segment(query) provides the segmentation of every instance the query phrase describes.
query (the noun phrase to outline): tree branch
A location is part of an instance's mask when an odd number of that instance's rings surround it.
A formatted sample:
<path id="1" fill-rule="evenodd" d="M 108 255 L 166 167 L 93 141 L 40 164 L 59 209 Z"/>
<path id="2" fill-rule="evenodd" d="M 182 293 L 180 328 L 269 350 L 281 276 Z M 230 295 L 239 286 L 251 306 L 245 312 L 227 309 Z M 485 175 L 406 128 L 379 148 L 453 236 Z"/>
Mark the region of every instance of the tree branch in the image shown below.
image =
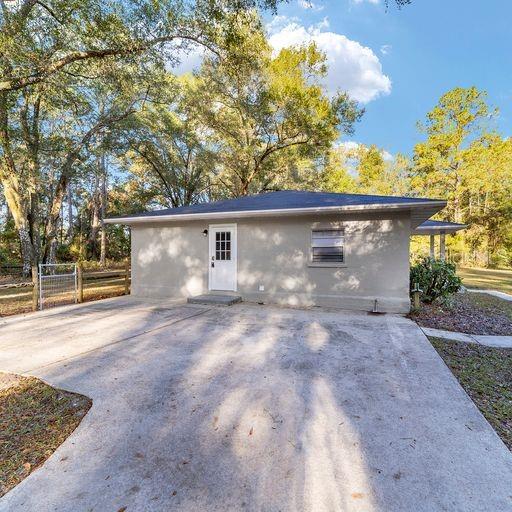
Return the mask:
<path id="1" fill-rule="evenodd" d="M 99 119 L 97 123 L 86 132 L 80 140 L 68 153 L 60 169 L 60 174 L 50 209 L 45 230 L 45 235 L 46 244 L 44 254 L 44 260 L 47 260 L 51 244 L 57 235 L 57 228 L 60 211 L 63 198 L 66 192 L 67 186 L 73 170 L 73 165 L 78 158 L 82 149 L 88 145 L 95 135 L 105 128 L 124 119 L 135 112 L 132 104 L 127 110 L 120 114 L 116 115 L 108 115 Z"/>
<path id="2" fill-rule="evenodd" d="M 63 25 L 63 22 L 59 19 L 51 8 L 41 1 L 39 0 L 35 0 L 37 1 L 33 2 L 39 5 L 49 13 L 59 24 Z"/>
<path id="3" fill-rule="evenodd" d="M 7 77 L 0 81 L 0 91 L 10 91 L 19 90 L 32 85 L 42 82 L 44 79 L 71 64 L 82 61 L 96 59 L 103 59 L 113 56 L 126 56 L 141 53 L 156 45 L 170 42 L 177 39 L 190 41 L 203 46 L 207 48 L 214 53 L 219 53 L 198 36 L 178 34 L 172 35 L 159 37 L 139 43 L 127 48 L 110 48 L 97 50 L 73 51 L 61 58 L 49 62 L 39 68 L 33 74 L 20 77 Z"/>
<path id="4" fill-rule="evenodd" d="M 140 151 L 135 145 L 132 149 L 144 160 L 149 163 L 160 179 L 166 190 L 171 201 L 174 202 L 173 192 L 169 184 L 158 167 L 149 156 L 147 153 Z"/>

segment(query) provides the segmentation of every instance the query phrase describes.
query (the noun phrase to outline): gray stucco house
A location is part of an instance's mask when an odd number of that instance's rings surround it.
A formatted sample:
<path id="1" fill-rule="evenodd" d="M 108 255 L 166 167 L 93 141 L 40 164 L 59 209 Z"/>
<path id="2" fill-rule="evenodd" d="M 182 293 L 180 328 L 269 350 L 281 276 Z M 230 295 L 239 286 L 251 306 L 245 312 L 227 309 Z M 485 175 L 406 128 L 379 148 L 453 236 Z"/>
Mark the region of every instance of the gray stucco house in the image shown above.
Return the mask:
<path id="1" fill-rule="evenodd" d="M 246 300 L 296 306 L 318 305 L 372 311 L 377 303 L 378 312 L 409 312 L 409 240 L 412 233 L 421 234 L 421 226 L 432 216 L 447 206 L 445 201 L 432 199 L 295 191 L 278 191 L 228 200 L 149 212 L 130 216 L 107 219 L 108 223 L 124 223 L 131 227 L 132 295 L 144 297 L 183 299 L 206 293 L 235 294 Z M 435 232 L 442 233 L 441 229 L 450 223 L 439 223 Z M 432 223 L 426 233 L 433 234 Z"/>

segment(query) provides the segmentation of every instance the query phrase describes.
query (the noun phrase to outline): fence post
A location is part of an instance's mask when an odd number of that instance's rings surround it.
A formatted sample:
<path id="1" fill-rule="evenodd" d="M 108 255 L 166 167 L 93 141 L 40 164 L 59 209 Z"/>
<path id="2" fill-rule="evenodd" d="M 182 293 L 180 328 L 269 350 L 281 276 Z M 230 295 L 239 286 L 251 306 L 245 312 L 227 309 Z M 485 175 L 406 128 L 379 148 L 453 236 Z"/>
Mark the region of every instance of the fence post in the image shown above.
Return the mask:
<path id="1" fill-rule="evenodd" d="M 32 280 L 33 284 L 32 301 L 32 308 L 33 312 L 38 310 L 39 295 L 39 280 L 38 269 L 36 265 L 35 265 L 33 266 L 32 267 Z"/>
<path id="2" fill-rule="evenodd" d="M 128 258 L 125 262 L 125 287 L 124 292 L 127 296 L 130 292 L 130 264 Z"/>
<path id="3" fill-rule="evenodd" d="M 413 309 L 416 310 L 416 311 L 420 309 L 420 296 L 422 292 L 422 291 L 419 287 L 419 283 L 415 283 L 414 287 L 412 291 L 413 301 Z"/>
<path id="4" fill-rule="evenodd" d="M 78 303 L 82 303 L 83 301 L 83 273 L 82 264 L 78 262 L 77 267 L 77 281 L 78 291 L 77 289 L 78 297 Z"/>

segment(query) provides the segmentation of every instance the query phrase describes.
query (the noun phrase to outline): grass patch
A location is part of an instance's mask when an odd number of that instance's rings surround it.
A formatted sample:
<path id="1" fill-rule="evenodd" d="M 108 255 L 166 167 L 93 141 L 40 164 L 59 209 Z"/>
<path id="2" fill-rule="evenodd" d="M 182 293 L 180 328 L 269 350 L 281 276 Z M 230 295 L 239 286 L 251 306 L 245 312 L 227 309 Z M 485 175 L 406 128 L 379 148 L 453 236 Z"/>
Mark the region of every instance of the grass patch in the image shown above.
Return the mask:
<path id="1" fill-rule="evenodd" d="M 457 274 L 463 279 L 463 285 L 469 288 L 496 290 L 511 294 L 512 294 L 512 270 L 480 269 L 482 268 L 457 268 Z"/>
<path id="2" fill-rule="evenodd" d="M 479 345 L 445 340 L 429 336 L 431 343 L 487 420 L 510 450 L 512 450 L 512 349 L 487 347 Z"/>
<path id="3" fill-rule="evenodd" d="M 73 431 L 90 408 L 92 401 L 84 396 L 54 388 L 35 378 L 0 373 L 0 496 L 6 493 L 45 461 Z"/>
<path id="4" fill-rule="evenodd" d="M 0 316 L 8 316 L 32 311 L 32 286 L 20 288 L 0 289 Z M 96 279 L 84 282 L 84 302 L 119 296 L 124 295 L 124 277 L 111 277 L 109 278 Z M 63 295 L 51 298 L 51 306 L 70 304 L 75 300 L 70 297 Z"/>
<path id="5" fill-rule="evenodd" d="M 474 293 L 468 292 L 455 294 L 450 302 L 446 304 L 435 303 L 431 304 L 421 304 L 420 310 L 411 312 L 410 317 L 421 326 L 478 335 L 512 335 L 512 303 L 485 293 Z"/>

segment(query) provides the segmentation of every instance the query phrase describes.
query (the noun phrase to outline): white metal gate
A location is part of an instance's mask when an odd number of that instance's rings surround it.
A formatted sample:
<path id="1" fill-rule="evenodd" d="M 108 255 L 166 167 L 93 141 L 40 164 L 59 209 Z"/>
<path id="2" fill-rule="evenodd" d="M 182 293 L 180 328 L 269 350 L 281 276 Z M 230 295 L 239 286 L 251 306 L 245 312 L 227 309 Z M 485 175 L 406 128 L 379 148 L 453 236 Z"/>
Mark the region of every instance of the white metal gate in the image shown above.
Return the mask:
<path id="1" fill-rule="evenodd" d="M 77 265 L 73 263 L 63 263 L 61 264 L 39 264 L 39 307 L 41 310 L 46 307 L 69 303 L 76 303 L 78 299 L 77 288 Z"/>

